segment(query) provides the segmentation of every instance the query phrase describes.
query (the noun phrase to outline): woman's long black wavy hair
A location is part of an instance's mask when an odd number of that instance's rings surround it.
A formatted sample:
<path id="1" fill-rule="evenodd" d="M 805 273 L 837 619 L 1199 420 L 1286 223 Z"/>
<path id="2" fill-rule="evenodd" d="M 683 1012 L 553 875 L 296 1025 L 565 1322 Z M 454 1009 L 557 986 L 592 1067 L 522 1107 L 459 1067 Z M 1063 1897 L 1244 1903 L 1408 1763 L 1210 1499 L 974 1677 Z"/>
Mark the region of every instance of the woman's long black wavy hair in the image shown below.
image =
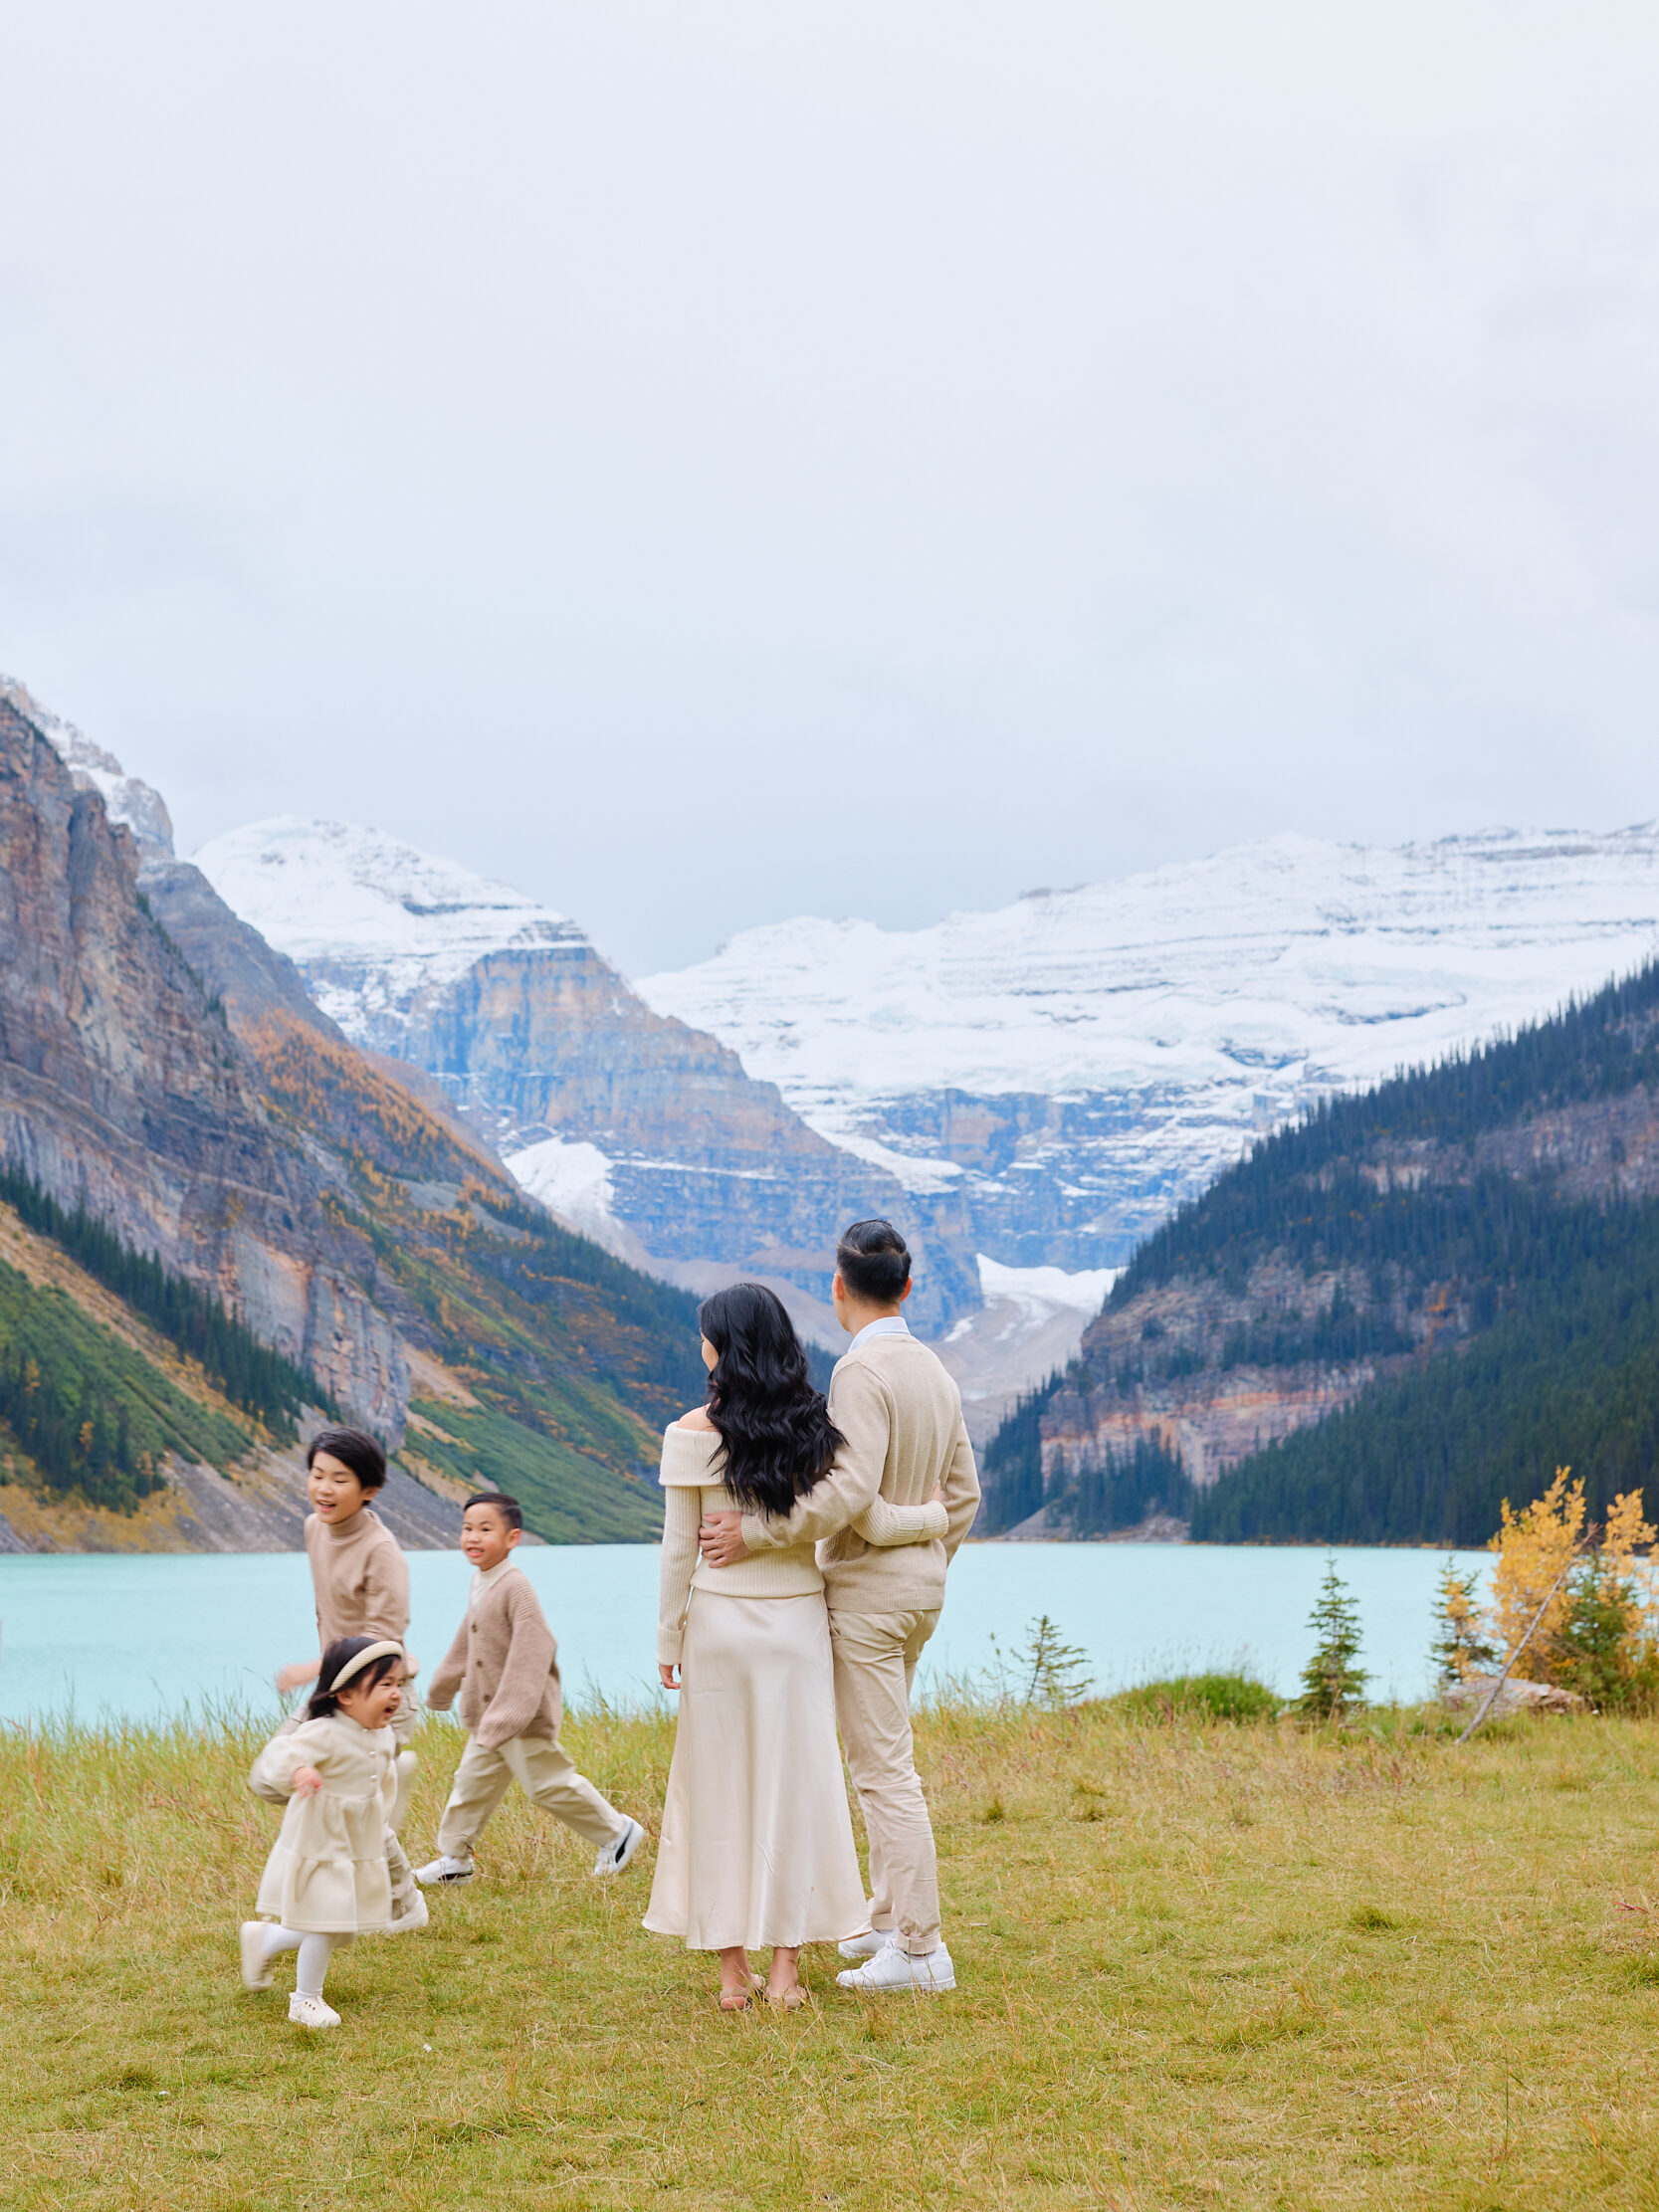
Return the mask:
<path id="1" fill-rule="evenodd" d="M 773 1293 L 758 1284 L 740 1283 L 713 1295 L 699 1307 L 700 1328 L 719 1356 L 710 1376 L 707 1410 L 722 1443 L 714 1464 L 729 1494 L 747 1510 L 783 1514 L 828 1472 L 843 1437 L 829 1419 L 825 1397 L 812 1386 L 808 1362 L 786 1310 Z"/>

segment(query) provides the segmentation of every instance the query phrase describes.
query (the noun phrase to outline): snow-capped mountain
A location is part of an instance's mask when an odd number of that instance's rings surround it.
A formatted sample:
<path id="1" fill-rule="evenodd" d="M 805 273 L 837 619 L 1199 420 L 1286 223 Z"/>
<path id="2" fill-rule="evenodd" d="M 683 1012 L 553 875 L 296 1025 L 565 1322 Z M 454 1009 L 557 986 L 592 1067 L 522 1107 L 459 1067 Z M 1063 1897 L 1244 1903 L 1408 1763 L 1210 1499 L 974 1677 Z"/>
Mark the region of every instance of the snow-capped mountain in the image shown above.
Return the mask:
<path id="1" fill-rule="evenodd" d="M 1529 1021 L 1659 949 L 1659 823 L 1610 834 L 1494 832 L 1386 851 L 1284 836 L 1113 883 L 1031 895 L 999 911 L 958 914 L 915 932 L 803 917 L 739 934 L 708 961 L 637 985 L 648 1004 L 720 1037 L 826 1138 L 884 1166 L 919 1194 L 953 1186 L 966 1206 L 977 1249 L 1008 1265 L 1095 1268 L 1124 1260 L 1138 1237 L 1238 1155 L 1253 1131 L 1276 1124 L 1322 1093 L 1365 1084 Z"/>
<path id="2" fill-rule="evenodd" d="M 228 905 L 303 969 L 315 1002 L 358 1045 L 406 1058 L 407 1038 L 431 1019 L 452 987 L 484 956 L 505 950 L 589 949 L 577 924 L 515 890 L 367 828 L 288 816 L 250 824 L 209 841 L 193 859 Z"/>
<path id="3" fill-rule="evenodd" d="M 950 1209 L 918 1201 L 858 1151 L 821 1138 L 715 1039 L 648 1008 L 573 921 L 513 890 L 368 829 L 288 817 L 253 824 L 210 841 L 194 861 L 232 911 L 298 967 L 313 999 L 355 1045 L 397 1057 L 434 1076 L 534 1197 L 621 1256 L 700 1290 L 744 1272 L 823 1300 L 837 1227 L 860 1214 L 901 1213 L 931 1253 L 923 1311 L 940 1328 L 980 1304 L 978 1269 Z"/>

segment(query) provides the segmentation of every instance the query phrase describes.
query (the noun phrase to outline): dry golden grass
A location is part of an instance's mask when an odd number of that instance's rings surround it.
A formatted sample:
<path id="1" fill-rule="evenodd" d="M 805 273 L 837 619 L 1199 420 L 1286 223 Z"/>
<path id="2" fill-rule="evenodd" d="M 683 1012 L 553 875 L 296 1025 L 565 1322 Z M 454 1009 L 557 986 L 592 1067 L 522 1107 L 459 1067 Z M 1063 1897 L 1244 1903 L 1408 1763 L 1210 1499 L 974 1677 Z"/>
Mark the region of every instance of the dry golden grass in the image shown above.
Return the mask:
<path id="1" fill-rule="evenodd" d="M 489 1833 L 476 1885 L 435 1899 L 429 1932 L 356 1945 L 328 1978 L 344 2030 L 312 2039 L 286 2025 L 290 1961 L 265 1997 L 240 1990 L 233 1933 L 250 1907 L 273 1819 L 241 1789 L 254 1738 L 245 1731 L 0 1738 L 0 2200 L 10 2207 L 424 2212 L 437 2207 L 970 2206 L 1541 2208 L 1659 2206 L 1659 1903 L 1653 1891 L 1659 1732 L 1637 1721 L 1519 1722 L 1461 1752 L 1405 1714 L 1340 1738 L 1265 1727 L 1137 1724 L 1098 1708 L 1053 1718 L 944 1710 L 921 1725 L 961 1988 L 952 1999 L 856 2002 L 833 1989 L 829 1954 L 808 1954 L 817 2007 L 801 2017 L 721 2018 L 711 1965 L 639 1930 L 650 1862 L 600 1891 L 581 1846 L 514 1798 Z M 672 1724 L 600 1717 L 569 1729 L 582 1763 L 622 1803 L 652 1818 L 661 1804 Z M 429 1843 L 457 1739 L 427 1727 L 411 1846 Z"/>

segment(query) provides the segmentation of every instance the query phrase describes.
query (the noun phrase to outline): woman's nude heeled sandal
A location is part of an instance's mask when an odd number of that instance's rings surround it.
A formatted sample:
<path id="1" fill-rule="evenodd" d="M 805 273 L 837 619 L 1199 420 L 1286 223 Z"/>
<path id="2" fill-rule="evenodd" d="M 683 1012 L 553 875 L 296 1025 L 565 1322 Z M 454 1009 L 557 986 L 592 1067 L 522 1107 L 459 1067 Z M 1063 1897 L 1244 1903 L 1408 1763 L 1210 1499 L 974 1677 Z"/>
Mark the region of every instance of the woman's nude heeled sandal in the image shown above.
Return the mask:
<path id="1" fill-rule="evenodd" d="M 722 2012 L 731 2014 L 743 2012 L 752 2009 L 753 1995 L 764 1990 L 763 1978 L 751 1971 L 749 1975 L 750 1988 L 748 1992 L 730 1995 L 723 1991 L 719 1997 L 719 2008 Z"/>
<path id="2" fill-rule="evenodd" d="M 766 1994 L 768 2004 L 772 2009 L 787 2012 L 793 2012 L 810 2006 L 812 2000 L 807 1989 L 798 1983 L 780 1994 L 774 1994 L 768 1990 Z"/>

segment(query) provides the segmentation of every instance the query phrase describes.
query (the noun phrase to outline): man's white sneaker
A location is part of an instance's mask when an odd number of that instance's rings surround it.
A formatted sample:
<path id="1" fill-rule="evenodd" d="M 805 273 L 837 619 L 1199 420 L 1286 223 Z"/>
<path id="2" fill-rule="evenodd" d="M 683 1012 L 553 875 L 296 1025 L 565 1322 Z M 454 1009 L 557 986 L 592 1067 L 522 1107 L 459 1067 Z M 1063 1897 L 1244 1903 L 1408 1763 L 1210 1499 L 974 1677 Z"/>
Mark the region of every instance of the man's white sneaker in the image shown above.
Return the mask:
<path id="1" fill-rule="evenodd" d="M 902 1949 L 896 1941 L 891 1940 L 863 1966 L 838 1973 L 838 1985 L 858 1993 L 885 1993 L 910 1990 L 926 1995 L 954 1990 L 953 1966 L 947 1948 L 941 1943 L 930 1954 L 915 1957 Z"/>
<path id="2" fill-rule="evenodd" d="M 874 1957 L 893 1940 L 894 1931 L 872 1929 L 841 1942 L 838 1946 L 839 1954 L 846 1959 L 858 1961 Z"/>
<path id="3" fill-rule="evenodd" d="M 340 2016 L 320 1997 L 303 1995 L 297 1992 L 291 1997 L 288 2016 L 291 2023 L 311 2029 L 331 2029 L 340 2026 Z"/>
<path id="4" fill-rule="evenodd" d="M 429 1924 L 430 1912 L 424 1897 L 417 1888 L 406 1902 L 406 1909 L 401 1914 L 393 1917 L 388 1932 L 399 1933 L 417 1930 Z"/>
<path id="5" fill-rule="evenodd" d="M 253 1991 L 270 1989 L 274 1979 L 274 1954 L 269 1951 L 267 1940 L 271 1923 L 257 1921 L 242 1923 L 240 1931 L 240 1958 L 242 1979 L 245 1987 Z"/>
<path id="6" fill-rule="evenodd" d="M 631 1818 L 627 1818 L 623 1829 L 615 1841 L 600 1848 L 593 1869 L 595 1879 L 608 1877 L 622 1872 L 631 1862 L 645 1839 L 645 1829 Z"/>
<path id="7" fill-rule="evenodd" d="M 425 1866 L 414 1870 L 416 1882 L 426 1887 L 462 1882 L 472 1878 L 477 1870 L 471 1857 L 464 1858 L 441 1856 Z"/>

